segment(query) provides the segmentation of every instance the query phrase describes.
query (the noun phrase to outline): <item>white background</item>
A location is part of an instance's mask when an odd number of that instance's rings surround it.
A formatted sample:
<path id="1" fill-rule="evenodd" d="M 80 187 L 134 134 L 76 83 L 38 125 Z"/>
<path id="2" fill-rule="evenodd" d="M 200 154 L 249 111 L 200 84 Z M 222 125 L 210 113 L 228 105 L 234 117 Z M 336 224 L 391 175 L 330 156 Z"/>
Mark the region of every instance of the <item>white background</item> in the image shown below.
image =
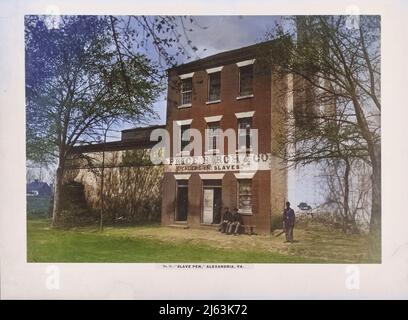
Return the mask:
<path id="1" fill-rule="evenodd" d="M 174 1 L 109 1 L 5 1 L 0 3 L 0 213 L 0 266 L 1 298 L 9 299 L 13 298 L 56 299 L 67 298 L 138 299 L 161 298 L 179 299 L 218 298 L 280 299 L 287 298 L 343 298 L 347 299 L 380 298 L 408 298 L 408 189 L 406 185 L 408 156 L 407 127 L 408 120 L 407 51 L 407 23 L 408 3 L 401 1 L 352 1 L 348 2 L 320 1 L 213 1 Z M 347 288 L 347 265 L 293 264 L 254 264 L 240 270 L 167 270 L 156 264 L 58 264 L 26 263 L 25 165 L 24 47 L 24 14 L 48 14 L 54 5 L 63 14 L 242 14 L 283 15 L 294 14 L 348 14 L 358 9 L 360 14 L 382 14 L 382 100 L 383 226 L 383 263 L 376 265 L 356 265 L 360 273 L 359 289 Z M 53 289 L 47 281 L 48 273 L 56 270 L 51 266 L 57 266 L 59 274 L 59 289 Z"/>

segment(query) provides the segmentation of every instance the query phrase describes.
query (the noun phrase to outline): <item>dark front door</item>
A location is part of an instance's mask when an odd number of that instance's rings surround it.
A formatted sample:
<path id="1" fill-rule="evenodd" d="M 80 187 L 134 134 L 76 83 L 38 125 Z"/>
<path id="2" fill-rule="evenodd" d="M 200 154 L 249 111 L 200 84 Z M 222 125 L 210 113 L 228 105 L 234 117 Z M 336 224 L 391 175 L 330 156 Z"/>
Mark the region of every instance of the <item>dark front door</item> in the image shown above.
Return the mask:
<path id="1" fill-rule="evenodd" d="M 175 220 L 181 222 L 187 221 L 188 207 L 188 183 L 183 181 L 179 181 L 178 183 L 177 190 L 177 203 Z"/>

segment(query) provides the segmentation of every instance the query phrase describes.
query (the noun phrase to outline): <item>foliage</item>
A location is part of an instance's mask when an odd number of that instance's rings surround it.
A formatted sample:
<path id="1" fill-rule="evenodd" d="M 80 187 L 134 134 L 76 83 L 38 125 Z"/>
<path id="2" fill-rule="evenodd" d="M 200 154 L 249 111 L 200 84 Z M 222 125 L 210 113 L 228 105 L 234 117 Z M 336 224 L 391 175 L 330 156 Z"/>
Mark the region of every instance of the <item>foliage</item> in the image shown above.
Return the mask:
<path id="1" fill-rule="evenodd" d="M 66 160 L 72 146 L 78 143 L 98 139 L 104 123 L 137 122 L 146 121 L 157 116 L 152 107 L 160 91 L 161 87 L 154 77 L 158 70 L 144 55 L 137 53 L 125 56 L 117 50 L 118 38 L 113 29 L 113 17 L 81 16 L 62 16 L 59 28 L 48 28 L 45 22 L 45 17 L 37 16 L 26 16 L 26 73 L 27 153 L 31 160 L 48 161 L 53 158 L 58 162 L 56 177 L 53 222 L 58 225 L 61 202 L 61 192 Z"/>
<path id="2" fill-rule="evenodd" d="M 84 186 L 80 183 L 73 181 L 69 181 L 63 184 L 62 192 L 61 205 L 61 216 L 59 225 L 65 228 L 71 228 L 71 227 L 89 224 L 97 221 L 97 213 L 88 206 L 85 196 Z"/>
<path id="3" fill-rule="evenodd" d="M 190 34 L 196 29 L 206 29 L 207 27 L 199 25 L 195 18 L 191 16 L 165 16 L 161 15 L 155 16 L 140 16 L 132 15 L 116 17 L 112 16 L 107 17 L 111 25 L 111 30 L 116 36 L 116 41 L 115 46 L 118 54 L 126 56 L 142 50 L 149 51 L 157 63 L 160 67 L 160 73 L 156 75 L 158 78 L 167 76 L 165 68 L 171 67 L 179 63 L 180 57 L 189 59 L 193 57 L 198 58 L 199 50 L 190 38 Z M 203 51 L 207 50 L 204 47 Z"/>
<path id="4" fill-rule="evenodd" d="M 27 142 L 28 158 L 39 159 L 54 156 L 59 157 L 70 146 L 95 136 L 96 127 L 102 120 L 111 119 L 126 121 L 144 121 L 156 115 L 150 106 L 155 100 L 160 88 L 151 76 L 157 71 L 145 56 L 138 54 L 119 61 L 113 46 L 106 19 L 93 16 L 76 16 L 62 17 L 62 23 L 58 29 L 48 29 L 41 16 L 27 16 L 26 21 L 26 87 L 27 109 Z M 126 68 L 126 74 L 122 74 L 122 67 Z"/>
<path id="5" fill-rule="evenodd" d="M 80 143 L 100 142 L 100 135 L 106 136 L 108 129 L 120 123 L 129 122 L 136 124 L 145 123 L 158 117 L 152 106 L 162 91 L 162 81 L 165 75 L 161 59 L 164 59 L 166 65 L 174 65 L 179 55 L 186 55 L 189 47 L 193 52 L 198 51 L 188 38 L 187 33 L 194 30 L 185 23 L 194 24 L 194 19 L 186 17 L 148 16 L 61 16 L 51 26 L 47 24 L 48 16 L 26 16 L 25 22 L 26 54 L 26 107 L 27 129 L 27 159 L 37 163 L 57 162 L 53 224 L 59 224 L 61 191 L 67 157 L 73 145 Z M 154 62 L 145 54 L 153 48 L 158 52 L 158 61 Z M 179 40 L 184 36 L 188 48 Z"/>

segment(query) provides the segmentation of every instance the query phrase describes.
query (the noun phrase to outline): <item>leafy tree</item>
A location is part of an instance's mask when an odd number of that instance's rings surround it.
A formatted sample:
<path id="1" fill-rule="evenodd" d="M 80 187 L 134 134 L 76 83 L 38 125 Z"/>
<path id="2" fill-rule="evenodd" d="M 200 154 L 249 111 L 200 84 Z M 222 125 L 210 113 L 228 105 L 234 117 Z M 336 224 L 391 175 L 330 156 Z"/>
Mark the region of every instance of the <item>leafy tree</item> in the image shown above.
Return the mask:
<path id="1" fill-rule="evenodd" d="M 99 134 L 97 127 L 103 121 L 113 120 L 118 122 L 129 121 L 140 123 L 156 116 L 152 104 L 160 92 L 161 87 L 154 78 L 158 68 L 143 55 L 138 53 L 119 57 L 108 17 L 84 16 L 62 16 L 58 28 L 49 29 L 42 16 L 26 16 L 26 88 L 27 144 L 28 157 L 57 160 L 57 167 L 54 200 L 53 225 L 58 225 L 60 210 L 61 191 L 67 157 L 72 146 L 78 143 L 88 141 Z"/>
<path id="2" fill-rule="evenodd" d="M 27 160 L 34 163 L 57 163 L 53 219 L 53 225 L 58 224 L 61 185 L 64 174 L 66 158 L 72 146 L 79 143 L 88 143 L 99 141 L 101 136 L 108 135 L 103 129 L 103 124 L 110 123 L 110 128 L 127 121 L 137 124 L 145 123 L 157 116 L 152 107 L 152 103 L 157 99 L 162 91 L 162 81 L 166 76 L 166 67 L 175 65 L 181 56 L 189 58 L 199 52 L 188 37 L 195 27 L 201 28 L 191 16 L 66 16 L 26 16 L 26 72 Z"/>

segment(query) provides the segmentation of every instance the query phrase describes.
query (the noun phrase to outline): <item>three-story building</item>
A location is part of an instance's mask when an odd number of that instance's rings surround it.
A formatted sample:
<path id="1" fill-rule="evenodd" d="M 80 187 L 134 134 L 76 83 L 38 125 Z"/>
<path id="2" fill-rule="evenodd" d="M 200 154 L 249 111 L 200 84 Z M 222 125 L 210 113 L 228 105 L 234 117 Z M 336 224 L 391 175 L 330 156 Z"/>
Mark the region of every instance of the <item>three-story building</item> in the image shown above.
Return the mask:
<path id="1" fill-rule="evenodd" d="M 256 226 L 257 233 L 268 233 L 276 226 L 280 225 L 282 209 L 287 198 L 287 170 L 280 156 L 286 131 L 285 122 L 287 109 L 292 103 L 288 88 L 291 84 L 291 77 L 274 68 L 268 57 L 274 54 L 276 42 L 271 41 L 218 54 L 172 68 L 168 70 L 168 91 L 166 128 L 170 134 L 171 155 L 166 166 L 163 184 L 162 213 L 162 225 L 180 224 L 192 227 L 208 227 L 217 226 L 220 222 L 222 212 L 226 206 L 231 210 L 236 207 L 243 216 L 244 223 Z M 186 145 L 198 138 L 182 139 L 187 136 L 194 128 L 201 134 L 202 142 L 199 150 L 185 150 Z M 229 129 L 237 133 L 233 148 L 229 145 L 230 141 L 221 134 Z"/>

